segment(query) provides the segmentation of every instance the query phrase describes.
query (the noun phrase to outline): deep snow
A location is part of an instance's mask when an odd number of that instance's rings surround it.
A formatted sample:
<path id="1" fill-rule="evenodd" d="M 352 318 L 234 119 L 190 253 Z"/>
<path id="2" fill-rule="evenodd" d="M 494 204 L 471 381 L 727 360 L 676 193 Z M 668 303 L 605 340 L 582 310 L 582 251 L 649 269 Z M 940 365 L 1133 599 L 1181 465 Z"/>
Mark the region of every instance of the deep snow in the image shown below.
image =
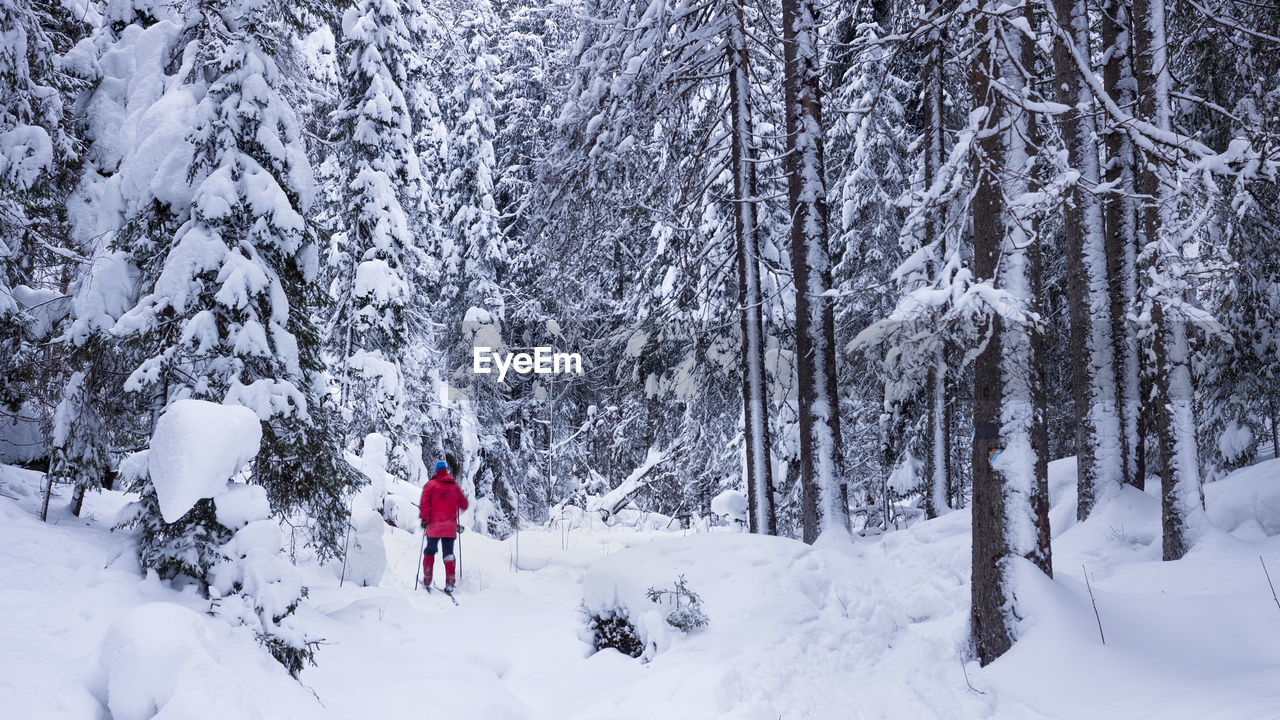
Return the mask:
<path id="1" fill-rule="evenodd" d="M 17 718 L 108 718 L 185 718 L 447 717 L 453 720 L 632 718 L 1112 718 L 1280 718 L 1280 609 L 1271 596 L 1258 556 L 1280 582 L 1280 461 L 1266 461 L 1206 487 L 1208 514 L 1217 529 L 1180 562 L 1159 562 L 1158 495 L 1129 489 L 1087 522 L 1075 523 L 1072 461 L 1052 465 L 1055 579 L 1026 578 L 1024 636 L 1007 656 L 986 669 L 965 661 L 970 527 L 967 512 L 957 512 L 879 537 L 808 547 L 796 541 L 731 533 L 664 530 L 625 511 L 614 528 L 570 512 L 554 527 L 527 530 L 504 542 L 464 533 L 459 604 L 413 589 L 420 536 L 385 527 L 386 571 L 378 587 L 338 586 L 337 573 L 298 554 L 311 593 L 296 616 L 310 635 L 326 639 L 313 666 L 296 683 L 257 646 L 249 631 L 205 614 L 209 602 L 139 574 L 131 536 L 107 529 L 125 497 L 112 491 L 89 496 L 84 520 L 66 514 L 67 497 L 55 496 L 49 524 L 38 522 L 39 474 L 0 465 L 0 700 L 4 715 Z M 645 663 L 608 650 L 593 654 L 584 632 L 583 597 L 591 608 L 625 609 L 655 644 Z M 701 597 L 711 625 L 687 637 L 664 624 L 665 611 L 643 596 L 648 586 L 669 587 L 681 573 Z M 1088 571 L 1108 644 L 1101 644 L 1081 566 Z"/>

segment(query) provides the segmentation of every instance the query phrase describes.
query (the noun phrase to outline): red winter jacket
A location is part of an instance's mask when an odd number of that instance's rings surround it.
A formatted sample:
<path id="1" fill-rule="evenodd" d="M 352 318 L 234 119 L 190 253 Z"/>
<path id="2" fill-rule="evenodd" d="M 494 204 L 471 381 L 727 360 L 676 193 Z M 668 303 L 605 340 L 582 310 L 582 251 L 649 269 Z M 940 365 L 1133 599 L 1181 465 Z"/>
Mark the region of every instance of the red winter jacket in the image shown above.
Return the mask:
<path id="1" fill-rule="evenodd" d="M 468 508 L 467 498 L 447 470 L 441 469 L 435 473 L 424 487 L 420 501 L 420 519 L 426 526 L 427 537 L 452 538 L 457 536 L 457 517 L 459 512 Z"/>

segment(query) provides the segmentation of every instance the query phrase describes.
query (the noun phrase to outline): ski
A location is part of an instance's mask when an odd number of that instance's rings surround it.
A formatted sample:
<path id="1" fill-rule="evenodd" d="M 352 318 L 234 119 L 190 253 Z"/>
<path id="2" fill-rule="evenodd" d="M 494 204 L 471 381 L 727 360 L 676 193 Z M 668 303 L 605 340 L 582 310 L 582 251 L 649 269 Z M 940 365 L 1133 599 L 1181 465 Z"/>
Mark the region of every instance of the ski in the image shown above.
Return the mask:
<path id="1" fill-rule="evenodd" d="M 445 590 L 445 589 L 438 586 L 432 586 L 432 589 L 438 590 L 443 593 L 452 601 L 455 606 L 459 605 L 458 601 L 454 594 Z"/>

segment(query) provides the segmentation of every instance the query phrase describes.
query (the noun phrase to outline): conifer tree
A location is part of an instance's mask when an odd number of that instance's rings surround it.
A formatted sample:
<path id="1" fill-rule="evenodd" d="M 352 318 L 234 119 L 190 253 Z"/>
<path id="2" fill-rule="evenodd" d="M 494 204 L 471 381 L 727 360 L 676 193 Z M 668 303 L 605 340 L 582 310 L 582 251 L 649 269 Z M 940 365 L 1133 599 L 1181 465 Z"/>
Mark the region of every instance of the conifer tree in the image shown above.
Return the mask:
<path id="1" fill-rule="evenodd" d="M 347 11 L 343 19 L 343 38 L 337 50 L 345 62 L 341 85 L 343 97 L 331 136 L 342 175 L 336 213 L 340 229 L 339 259 L 331 286 L 337 308 L 329 332 L 329 345 L 339 359 L 341 399 L 353 412 L 349 433 L 357 439 L 375 431 L 403 443 L 406 392 L 401 360 L 409 343 L 410 325 L 407 315 L 415 287 L 409 268 L 422 262 L 410 225 L 411 212 L 421 205 L 426 188 L 422 179 L 408 94 L 412 51 L 410 30 L 398 4 L 379 0 L 363 0 Z"/>

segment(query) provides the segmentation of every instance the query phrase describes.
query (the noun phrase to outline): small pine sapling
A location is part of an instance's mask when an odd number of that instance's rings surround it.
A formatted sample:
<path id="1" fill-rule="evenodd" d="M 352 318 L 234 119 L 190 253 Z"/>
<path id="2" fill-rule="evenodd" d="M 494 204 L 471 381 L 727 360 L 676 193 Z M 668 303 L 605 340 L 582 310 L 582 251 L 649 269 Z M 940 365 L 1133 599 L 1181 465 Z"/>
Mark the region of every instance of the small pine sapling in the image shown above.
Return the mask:
<path id="1" fill-rule="evenodd" d="M 654 603 L 662 604 L 670 599 L 675 607 L 666 619 L 669 624 L 687 633 L 706 626 L 710 620 L 702 609 L 700 597 L 688 588 L 685 577 L 682 573 L 675 582 L 672 590 L 648 588 L 646 592 L 647 598 Z"/>

